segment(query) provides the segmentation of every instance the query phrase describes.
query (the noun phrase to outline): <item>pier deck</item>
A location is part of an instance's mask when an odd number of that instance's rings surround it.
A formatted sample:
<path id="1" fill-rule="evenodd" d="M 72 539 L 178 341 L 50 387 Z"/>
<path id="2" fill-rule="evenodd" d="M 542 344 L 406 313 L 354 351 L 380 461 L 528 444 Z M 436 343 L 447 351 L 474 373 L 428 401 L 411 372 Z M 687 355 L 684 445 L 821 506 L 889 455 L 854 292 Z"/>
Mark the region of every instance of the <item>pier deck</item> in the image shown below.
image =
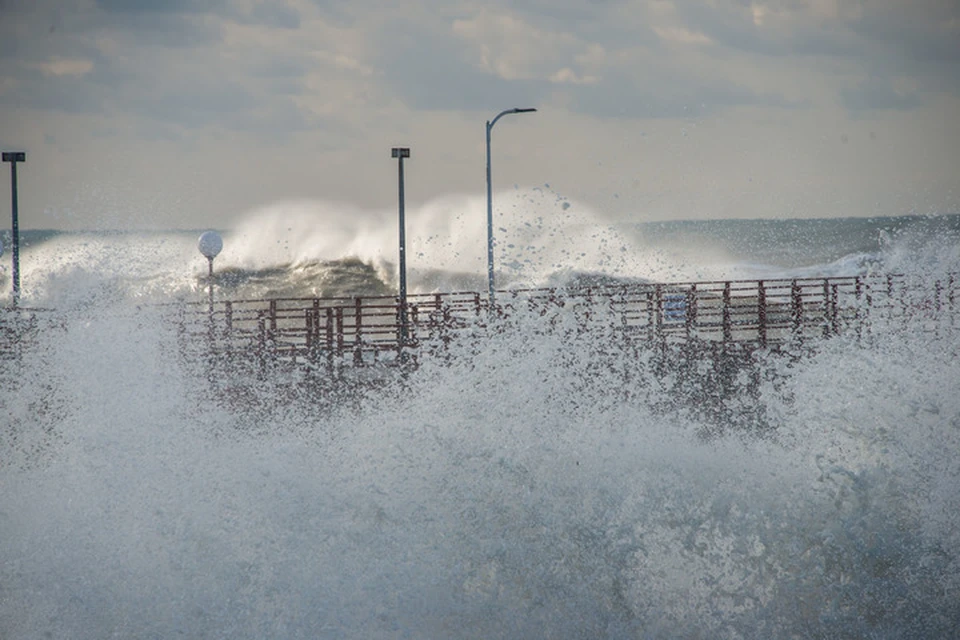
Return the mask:
<path id="1" fill-rule="evenodd" d="M 413 360 L 441 349 L 463 331 L 504 329 L 513 322 L 532 322 L 546 330 L 560 326 L 580 332 L 596 332 L 601 340 L 618 334 L 635 341 L 671 343 L 689 341 L 764 347 L 795 341 L 896 328 L 922 331 L 941 326 L 945 318 L 952 327 L 958 311 L 958 279 L 954 273 L 938 280 L 921 280 L 900 275 L 665 283 L 644 283 L 574 288 L 519 289 L 498 292 L 494 307 L 477 291 L 408 295 L 405 320 L 398 297 L 382 296 L 339 298 L 282 298 L 180 303 L 161 305 L 172 326 L 176 327 L 184 351 L 201 357 L 262 368 L 277 362 L 315 367 L 352 366 L 397 362 L 401 353 Z M 0 308 L 0 361 L 17 358 L 35 340 L 45 317 L 57 317 L 56 309 Z M 61 317 L 53 323 L 61 327 L 69 320 Z"/>
<path id="2" fill-rule="evenodd" d="M 184 344 L 201 346 L 205 357 L 258 364 L 281 361 L 314 367 L 395 363 L 403 352 L 413 359 L 441 348 L 463 329 L 501 326 L 511 320 L 537 319 L 554 327 L 558 322 L 581 331 L 614 331 L 638 340 L 677 342 L 686 340 L 749 344 L 763 347 L 854 332 L 858 335 L 881 326 L 924 328 L 945 312 L 956 312 L 957 277 L 923 283 L 898 274 L 868 277 L 839 277 L 617 285 L 570 289 L 552 288 L 500 291 L 492 309 L 484 296 L 475 292 L 438 293 L 408 295 L 405 327 L 398 297 L 383 296 L 343 298 L 297 298 L 258 300 L 224 300 L 211 303 L 187 303 L 176 307 L 177 324 Z"/>

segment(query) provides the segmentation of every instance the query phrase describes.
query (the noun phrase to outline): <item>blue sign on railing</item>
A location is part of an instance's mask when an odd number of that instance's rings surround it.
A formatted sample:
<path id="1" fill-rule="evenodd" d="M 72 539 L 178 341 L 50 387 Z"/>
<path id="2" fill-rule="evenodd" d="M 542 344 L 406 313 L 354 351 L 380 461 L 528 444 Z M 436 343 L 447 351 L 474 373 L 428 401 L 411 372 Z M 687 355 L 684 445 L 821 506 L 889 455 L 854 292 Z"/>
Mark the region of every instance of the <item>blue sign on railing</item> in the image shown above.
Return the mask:
<path id="1" fill-rule="evenodd" d="M 666 322 L 675 323 L 681 323 L 686 321 L 687 313 L 687 300 L 685 294 L 666 294 L 663 298 L 663 317 Z"/>

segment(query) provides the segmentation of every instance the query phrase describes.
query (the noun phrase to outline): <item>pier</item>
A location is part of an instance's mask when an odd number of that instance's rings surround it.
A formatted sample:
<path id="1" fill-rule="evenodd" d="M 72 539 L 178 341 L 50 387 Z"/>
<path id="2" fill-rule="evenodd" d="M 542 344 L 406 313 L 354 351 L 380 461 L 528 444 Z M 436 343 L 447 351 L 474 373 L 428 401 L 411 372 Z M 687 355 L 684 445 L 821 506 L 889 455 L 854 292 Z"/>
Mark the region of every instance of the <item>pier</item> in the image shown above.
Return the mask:
<path id="1" fill-rule="evenodd" d="M 720 346 L 737 345 L 738 350 L 770 348 L 842 335 L 861 336 L 894 330 L 931 331 L 956 324 L 959 280 L 955 273 L 933 281 L 897 275 L 601 285 L 584 287 L 499 290 L 495 307 L 479 292 L 424 293 L 408 294 L 405 308 L 397 295 L 335 298 L 280 298 L 171 303 L 160 305 L 166 326 L 175 328 L 182 352 L 188 357 L 264 372 L 279 365 L 319 371 L 356 367 L 410 363 L 442 353 L 450 341 L 469 335 L 470 339 L 483 340 L 484 332 L 505 331 L 521 323 L 538 331 L 562 330 L 595 335 L 599 341 L 621 338 L 635 344 L 663 345 L 690 342 Z M 53 309 L 0 308 L 0 361 L 19 358 L 49 327 L 66 327 L 70 322 Z"/>
<path id="2" fill-rule="evenodd" d="M 416 362 L 439 353 L 463 332 L 506 331 L 512 323 L 526 322 L 547 331 L 560 325 L 579 334 L 593 332 L 602 340 L 618 336 L 636 343 L 671 344 L 696 341 L 716 346 L 737 345 L 739 349 L 766 348 L 845 334 L 857 336 L 888 329 L 936 330 L 947 312 L 952 327 L 957 301 L 957 279 L 953 274 L 940 281 L 921 281 L 901 275 L 602 285 L 588 287 L 523 289 L 499 291 L 493 308 L 479 292 L 408 294 L 404 308 L 396 296 L 379 296 L 340 298 L 283 298 L 263 300 L 230 300 L 188 303 L 170 306 L 184 350 L 207 360 L 265 371 L 279 362 L 315 371 Z"/>

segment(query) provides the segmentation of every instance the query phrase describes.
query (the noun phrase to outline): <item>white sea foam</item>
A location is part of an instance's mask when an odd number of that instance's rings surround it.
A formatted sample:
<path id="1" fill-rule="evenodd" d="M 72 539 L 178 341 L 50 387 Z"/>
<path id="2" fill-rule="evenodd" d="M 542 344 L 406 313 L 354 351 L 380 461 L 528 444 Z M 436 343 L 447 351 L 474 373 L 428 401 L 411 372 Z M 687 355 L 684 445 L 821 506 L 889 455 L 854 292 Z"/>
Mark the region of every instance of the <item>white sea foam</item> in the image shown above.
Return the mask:
<path id="1" fill-rule="evenodd" d="M 616 277 L 673 280 L 695 277 L 696 271 L 683 267 L 692 256 L 670 255 L 644 245 L 588 207 L 562 198 L 541 189 L 497 193 L 494 227 L 496 265 L 501 286 L 541 286 L 559 273 L 602 273 Z M 257 269 L 275 265 L 355 257 L 378 266 L 387 278 L 394 280 L 398 256 L 398 223 L 396 210 L 376 211 L 359 210 L 350 205 L 317 201 L 299 201 L 278 204 L 252 211 L 228 236 L 221 265 Z M 445 196 L 405 210 L 407 269 L 434 281 L 420 283 L 415 277 L 411 284 L 415 290 L 433 290 L 438 273 L 485 275 L 487 268 L 486 241 L 486 200 L 473 196 Z"/>
<path id="2" fill-rule="evenodd" d="M 332 405 L 285 392 L 282 383 L 257 382 L 267 403 L 215 402 L 206 371 L 191 369 L 156 310 L 109 296 L 97 307 L 80 302 L 16 364 L 4 361 L 6 426 L 0 446 L 0 635 L 7 637 L 369 637 L 946 637 L 960 619 L 960 523 L 958 519 L 960 412 L 955 332 L 869 336 L 860 343 L 838 339 L 806 357 L 762 359 L 717 387 L 723 371 L 708 357 L 680 369 L 658 360 L 656 351 L 618 349 L 613 335 L 580 335 L 565 328 L 576 319 L 561 315 L 553 331 L 521 318 L 502 334 L 453 341 L 450 362 L 426 361 L 412 377 L 382 391 L 356 391 Z M 77 288 L 93 292 L 104 279 L 89 273 Z"/>
<path id="3" fill-rule="evenodd" d="M 957 218 L 815 221 L 727 221 L 676 223 L 612 223 L 599 214 L 546 190 L 516 191 L 497 193 L 495 267 L 498 288 L 553 286 L 589 275 L 617 280 L 673 282 L 736 279 L 842 276 L 915 271 L 922 264 L 924 274 L 945 278 L 959 266 Z M 396 290 L 398 281 L 397 213 L 393 210 L 371 211 L 323 201 L 300 201 L 277 204 L 252 211 L 233 229 L 223 230 L 225 248 L 215 262 L 215 271 L 232 276 L 218 283 L 222 296 L 260 296 L 273 292 L 309 296 L 360 286 L 359 295 Z M 144 301 L 202 297 L 206 290 L 207 261 L 196 250 L 198 231 L 140 232 L 96 232 L 49 234 L 24 247 L 20 264 L 24 303 L 51 306 L 64 297 L 100 296 L 107 280 L 113 283 L 114 294 Z M 483 198 L 450 195 L 407 210 L 407 273 L 410 292 L 486 289 L 486 212 Z M 364 289 L 355 269 L 343 283 L 316 284 L 339 274 L 324 265 L 358 258 L 369 270 L 370 285 Z M 9 303 L 11 270 L 0 271 L 1 296 Z"/>
<path id="4" fill-rule="evenodd" d="M 0 360 L 0 636 L 13 639 L 40 637 L 464 637 L 948 637 L 960 622 L 960 461 L 960 407 L 956 317 L 946 304 L 924 322 L 832 339 L 815 352 L 734 362 L 626 344 L 617 333 L 577 333 L 576 310 L 562 311 L 548 327 L 539 317 L 516 317 L 496 335 L 471 326 L 453 338 L 447 360 L 424 358 L 415 374 L 378 389 L 323 382 L 312 388 L 294 387 L 277 379 L 232 379 L 219 364 L 184 359 L 176 333 L 149 300 L 197 294 L 206 263 L 196 252 L 196 232 L 56 236 L 25 251 L 27 298 L 58 309 L 18 360 Z M 318 214 L 314 203 L 260 214 L 228 233 L 218 268 L 266 269 L 352 255 L 388 264 L 394 212 L 377 217 L 389 230 L 347 216 L 335 232 L 310 235 Z M 568 241 L 584 240 L 579 270 L 633 276 L 700 273 L 730 264 L 746 273 L 765 262 L 720 248 L 703 262 L 641 256 L 634 272 L 628 256 L 658 242 L 635 234 L 627 251 L 620 251 L 613 235 L 590 237 L 579 222 L 552 232 L 563 236 L 553 245 L 547 221 L 531 223 L 529 244 L 502 247 L 502 254 L 531 257 L 511 275 L 518 284 L 551 272 Z M 477 200 L 452 198 L 411 212 L 411 237 L 432 229 L 439 272 L 472 271 L 483 280 L 482 208 Z M 944 276 L 958 267 L 954 245 L 891 239 L 875 256 L 915 277 Z M 840 245 L 820 267 L 858 268 L 860 253 Z"/>

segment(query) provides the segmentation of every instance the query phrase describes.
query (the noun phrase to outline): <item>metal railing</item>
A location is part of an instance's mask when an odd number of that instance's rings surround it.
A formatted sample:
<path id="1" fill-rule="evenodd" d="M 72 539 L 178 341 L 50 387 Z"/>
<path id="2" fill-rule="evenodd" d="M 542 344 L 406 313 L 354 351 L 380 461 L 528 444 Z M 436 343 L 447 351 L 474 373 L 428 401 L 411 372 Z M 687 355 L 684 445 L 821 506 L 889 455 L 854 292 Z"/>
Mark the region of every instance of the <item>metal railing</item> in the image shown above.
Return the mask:
<path id="1" fill-rule="evenodd" d="M 404 354 L 415 359 L 424 343 L 434 345 L 466 326 L 496 327 L 503 320 L 533 314 L 554 323 L 565 313 L 580 331 L 601 327 L 612 328 L 644 340 L 674 341 L 691 339 L 718 342 L 754 343 L 762 347 L 792 340 L 826 337 L 852 331 L 861 332 L 879 327 L 920 325 L 946 310 L 956 312 L 956 276 L 933 282 L 916 280 L 900 275 L 879 276 L 627 284 L 576 288 L 519 289 L 499 292 L 495 308 L 477 292 L 409 294 L 405 318 L 397 297 L 295 298 L 188 303 L 178 306 L 178 326 L 185 344 L 201 346 L 208 358 L 257 359 L 262 367 L 271 361 L 364 365 L 379 362 L 395 362 Z"/>

